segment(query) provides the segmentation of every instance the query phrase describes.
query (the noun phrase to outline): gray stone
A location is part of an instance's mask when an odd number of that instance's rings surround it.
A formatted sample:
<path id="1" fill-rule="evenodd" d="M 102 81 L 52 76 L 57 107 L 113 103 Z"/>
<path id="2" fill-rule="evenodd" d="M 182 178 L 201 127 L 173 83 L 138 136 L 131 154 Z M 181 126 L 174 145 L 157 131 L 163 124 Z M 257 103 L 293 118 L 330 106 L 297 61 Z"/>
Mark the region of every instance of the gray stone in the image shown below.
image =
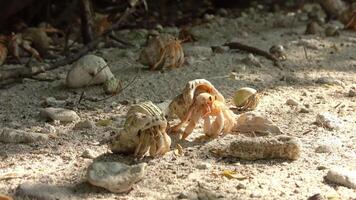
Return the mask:
<path id="1" fill-rule="evenodd" d="M 3 128 L 5 129 L 0 130 L 0 140 L 1 142 L 10 143 L 29 143 L 42 141 L 46 141 L 49 139 L 47 135 L 39 133 L 28 132 L 21 130 L 12 129 L 8 128 Z"/>
<path id="2" fill-rule="evenodd" d="M 356 88 L 354 87 L 350 89 L 348 93 L 348 97 L 355 97 L 356 95 Z"/>
<path id="3" fill-rule="evenodd" d="M 299 113 L 308 113 L 311 111 L 307 108 L 305 107 L 301 107 L 303 108 L 300 108 Z"/>
<path id="4" fill-rule="evenodd" d="M 103 83 L 114 76 L 110 70 L 109 66 L 107 64 L 104 59 L 95 55 L 86 55 L 81 58 L 74 64 L 72 69 L 68 72 L 66 79 L 66 83 L 68 87 L 73 88 L 78 88 L 83 87 L 87 85 L 94 85 Z"/>
<path id="5" fill-rule="evenodd" d="M 286 102 L 287 105 L 292 106 L 297 106 L 300 104 L 294 99 L 288 99 Z"/>
<path id="6" fill-rule="evenodd" d="M 202 169 L 202 170 L 206 169 L 210 169 L 211 168 L 211 164 L 206 162 L 201 162 L 197 164 L 196 168 L 198 169 Z"/>
<path id="7" fill-rule="evenodd" d="M 87 178 L 89 183 L 96 186 L 102 187 L 112 192 L 117 193 L 126 192 L 132 189 L 133 184 L 139 181 L 144 177 L 145 173 L 145 169 L 147 165 L 146 163 L 142 163 L 135 165 L 131 166 L 118 162 L 95 162 L 89 166 L 87 173 Z"/>
<path id="8" fill-rule="evenodd" d="M 316 117 L 316 123 L 321 126 L 324 127 L 331 129 L 340 129 L 342 127 L 343 123 L 339 118 L 335 116 L 330 113 L 326 112 L 322 113 L 319 113 Z"/>
<path id="9" fill-rule="evenodd" d="M 50 107 L 48 108 L 46 108 L 40 109 L 40 117 L 42 117 L 46 119 L 57 120 L 63 122 L 70 122 L 79 120 L 80 118 L 75 111 L 70 110 L 62 108 L 58 108 Z"/>
<path id="10" fill-rule="evenodd" d="M 41 184 L 25 182 L 25 183 L 20 184 L 17 188 L 15 193 L 16 199 L 20 199 L 18 198 L 21 197 L 25 199 L 48 200 L 56 200 L 61 199 L 65 200 L 72 199 L 73 193 L 69 188 L 65 187 L 48 185 L 46 184 Z"/>
<path id="11" fill-rule="evenodd" d="M 93 121 L 89 120 L 85 120 L 81 121 L 75 124 L 74 128 L 72 129 L 78 130 L 87 129 L 91 129 L 95 128 L 95 123 Z"/>
<path id="12" fill-rule="evenodd" d="M 280 135 L 280 136 L 271 137 L 239 138 L 232 142 L 229 147 L 228 151 L 228 155 L 231 156 L 247 160 L 267 159 L 271 159 L 275 158 L 295 160 L 299 158 L 301 150 L 301 145 L 299 139 L 291 136 Z"/>
<path id="13" fill-rule="evenodd" d="M 319 142 L 319 143 L 315 150 L 316 153 L 330 153 L 335 152 L 341 149 L 342 147 L 342 143 L 340 139 L 336 137 L 329 137 L 331 138 L 327 138 L 323 141 Z"/>
<path id="14" fill-rule="evenodd" d="M 205 188 L 200 185 L 198 189 L 197 195 L 199 200 L 215 200 L 220 199 L 220 197 L 217 193 L 210 189 L 206 188 Z"/>
<path id="15" fill-rule="evenodd" d="M 348 187 L 354 189 L 356 189 L 356 171 L 351 171 L 341 168 L 335 168 L 329 170 L 325 178 L 330 181 L 334 183 Z"/>
<path id="16" fill-rule="evenodd" d="M 246 186 L 244 184 L 240 183 L 236 186 L 236 188 L 237 190 L 246 189 Z"/>
<path id="17" fill-rule="evenodd" d="M 64 100 L 57 100 L 56 98 L 52 97 L 47 97 L 44 102 L 45 105 L 48 106 L 60 107 L 66 105 L 66 101 Z"/>

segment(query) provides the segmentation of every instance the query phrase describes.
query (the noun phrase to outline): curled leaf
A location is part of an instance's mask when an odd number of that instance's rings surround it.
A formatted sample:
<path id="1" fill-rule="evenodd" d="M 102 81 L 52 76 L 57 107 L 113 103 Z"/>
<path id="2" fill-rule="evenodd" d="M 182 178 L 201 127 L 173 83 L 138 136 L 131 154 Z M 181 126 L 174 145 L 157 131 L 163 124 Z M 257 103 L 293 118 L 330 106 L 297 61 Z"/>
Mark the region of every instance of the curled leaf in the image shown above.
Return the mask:
<path id="1" fill-rule="evenodd" d="M 224 171 L 220 174 L 223 176 L 229 179 L 233 179 L 242 180 L 246 179 L 247 177 L 237 173 L 237 171 L 227 170 L 222 170 Z"/>

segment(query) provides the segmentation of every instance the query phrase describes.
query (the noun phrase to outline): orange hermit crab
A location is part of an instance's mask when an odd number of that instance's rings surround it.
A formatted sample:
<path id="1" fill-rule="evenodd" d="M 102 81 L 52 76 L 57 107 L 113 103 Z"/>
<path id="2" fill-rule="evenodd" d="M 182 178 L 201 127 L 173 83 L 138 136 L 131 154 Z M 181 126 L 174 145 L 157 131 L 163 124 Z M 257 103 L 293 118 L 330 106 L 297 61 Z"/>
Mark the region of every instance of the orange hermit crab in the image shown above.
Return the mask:
<path id="1" fill-rule="evenodd" d="M 142 50 L 139 60 L 143 65 L 148 65 L 151 70 L 161 69 L 168 68 L 176 68 L 181 67 L 184 62 L 184 54 L 183 49 L 181 44 L 181 40 L 176 39 L 169 35 L 158 35 L 154 36 L 147 41 L 147 47 Z"/>

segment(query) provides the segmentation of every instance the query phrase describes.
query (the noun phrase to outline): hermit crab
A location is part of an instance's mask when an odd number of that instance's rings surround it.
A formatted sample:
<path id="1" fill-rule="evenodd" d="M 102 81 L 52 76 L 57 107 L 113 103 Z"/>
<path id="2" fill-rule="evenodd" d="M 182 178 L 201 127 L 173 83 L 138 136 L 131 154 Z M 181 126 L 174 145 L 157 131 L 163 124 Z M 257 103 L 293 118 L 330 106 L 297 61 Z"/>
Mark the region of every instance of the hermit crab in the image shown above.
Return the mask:
<path id="1" fill-rule="evenodd" d="M 147 47 L 142 50 L 140 57 L 138 61 L 145 65 L 149 66 L 151 70 L 154 70 L 168 68 L 176 68 L 181 67 L 184 62 L 184 54 L 183 49 L 181 45 L 181 41 L 169 35 L 161 34 L 163 35 L 155 35 L 148 39 Z"/>
<path id="2" fill-rule="evenodd" d="M 171 112 L 177 115 L 181 121 L 181 122 L 170 129 L 174 132 L 178 131 L 183 125 L 189 122 L 185 129 L 183 134 L 182 139 L 184 139 L 190 135 L 197 124 L 201 118 L 204 120 L 204 132 L 207 136 L 212 137 L 216 137 L 223 133 L 229 132 L 233 127 L 235 123 L 235 117 L 233 112 L 226 106 L 224 97 L 220 93 L 210 82 L 204 79 L 199 79 L 188 82 L 183 91 L 183 93 L 177 96 L 171 103 L 169 107 Z M 211 124 L 211 117 L 213 118 L 213 122 Z"/>
<path id="3" fill-rule="evenodd" d="M 109 145 L 110 149 L 115 153 L 133 153 L 136 157 L 140 158 L 144 157 L 148 153 L 153 157 L 165 154 L 167 152 L 170 150 L 171 140 L 166 131 L 167 125 L 167 121 L 162 112 L 157 106 L 150 101 L 146 101 L 138 104 L 132 105 L 127 114 L 126 119 L 123 130 L 114 138 Z"/>
<path id="4" fill-rule="evenodd" d="M 173 99 L 169 106 L 169 116 L 171 117 L 176 115 L 178 118 L 182 120 L 184 116 L 187 112 L 189 108 L 192 104 L 196 96 L 201 93 L 204 92 L 214 95 L 217 99 L 218 100 L 225 103 L 225 99 L 219 91 L 208 81 L 204 79 L 194 79 L 196 80 L 189 81 L 185 86 L 181 94 L 180 94 Z"/>

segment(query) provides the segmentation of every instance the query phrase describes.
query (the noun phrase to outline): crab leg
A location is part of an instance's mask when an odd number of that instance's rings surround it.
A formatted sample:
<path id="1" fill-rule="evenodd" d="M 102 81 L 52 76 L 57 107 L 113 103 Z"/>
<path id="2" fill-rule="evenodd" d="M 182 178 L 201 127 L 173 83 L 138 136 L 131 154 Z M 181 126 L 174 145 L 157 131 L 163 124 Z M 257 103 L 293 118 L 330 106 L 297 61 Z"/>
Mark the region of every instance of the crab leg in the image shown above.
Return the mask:
<path id="1" fill-rule="evenodd" d="M 212 124 L 210 131 L 208 131 L 208 135 L 206 132 L 207 135 L 212 137 L 216 137 L 223 131 L 224 125 L 224 116 L 223 112 L 220 112 L 216 117 L 215 121 Z"/>
<path id="2" fill-rule="evenodd" d="M 40 55 L 37 50 L 36 50 L 30 46 L 30 42 L 25 40 L 24 40 L 21 46 L 33 56 L 40 62 L 43 62 L 42 57 L 41 59 Z"/>
<path id="3" fill-rule="evenodd" d="M 150 143 L 151 137 L 146 131 L 142 132 L 141 132 L 140 136 L 140 140 L 138 146 L 136 148 L 134 155 L 138 157 L 139 158 L 141 158 L 146 154 L 150 147 Z"/>

